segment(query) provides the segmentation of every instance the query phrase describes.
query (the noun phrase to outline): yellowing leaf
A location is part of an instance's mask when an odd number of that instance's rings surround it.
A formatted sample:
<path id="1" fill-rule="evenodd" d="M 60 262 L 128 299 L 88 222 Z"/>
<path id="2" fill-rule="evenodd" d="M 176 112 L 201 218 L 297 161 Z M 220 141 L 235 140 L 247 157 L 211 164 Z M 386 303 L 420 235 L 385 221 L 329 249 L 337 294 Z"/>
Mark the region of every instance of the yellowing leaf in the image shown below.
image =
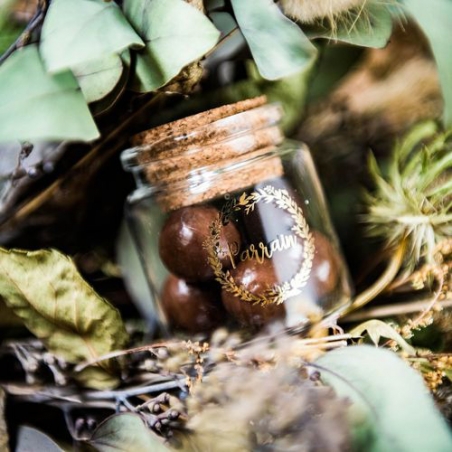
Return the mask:
<path id="1" fill-rule="evenodd" d="M 398 333 L 388 324 L 383 322 L 384 321 L 374 319 L 365 322 L 359 325 L 350 331 L 350 334 L 354 337 L 360 336 L 366 331 L 371 339 L 375 345 L 378 345 L 381 337 L 393 340 L 399 345 L 401 349 L 410 355 L 416 355 L 415 349 L 404 340 L 402 336 Z"/>
<path id="2" fill-rule="evenodd" d="M 43 342 L 51 352 L 71 363 L 76 363 L 94 359 L 111 351 L 124 348 L 128 339 L 122 320 L 118 311 L 92 289 L 81 277 L 71 259 L 55 250 L 28 251 L 0 249 L 0 294 L 6 303 L 23 321 L 26 327 Z M 109 387 L 117 383 L 114 366 L 108 361 L 101 361 L 98 366 L 85 369 L 87 374 L 80 377 L 87 386 L 99 388 Z"/>

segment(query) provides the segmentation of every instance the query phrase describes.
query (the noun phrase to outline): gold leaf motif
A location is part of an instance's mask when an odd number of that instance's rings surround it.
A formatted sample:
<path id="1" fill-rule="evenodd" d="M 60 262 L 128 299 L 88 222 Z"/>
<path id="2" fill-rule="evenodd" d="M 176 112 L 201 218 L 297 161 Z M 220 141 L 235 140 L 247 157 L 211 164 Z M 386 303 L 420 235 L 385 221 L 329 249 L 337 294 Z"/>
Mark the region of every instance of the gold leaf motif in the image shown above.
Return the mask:
<path id="1" fill-rule="evenodd" d="M 298 205 L 284 189 L 278 189 L 269 185 L 248 195 L 244 191 L 237 201 L 233 199 L 224 205 L 218 217 L 210 226 L 210 235 L 203 244 L 208 253 L 209 261 L 217 280 L 227 292 L 232 293 L 243 301 L 264 306 L 270 304 L 280 304 L 292 296 L 299 294 L 308 281 L 311 271 L 315 248 L 314 240 L 302 211 Z M 224 273 L 219 256 L 220 250 L 219 244 L 222 225 L 226 224 L 234 211 L 239 211 L 243 208 L 246 214 L 253 211 L 257 203 L 262 201 L 267 203 L 273 203 L 279 208 L 289 213 L 295 224 L 291 229 L 298 237 L 304 241 L 304 259 L 299 270 L 290 280 L 266 290 L 263 295 L 256 295 L 247 290 L 242 286 L 238 287 L 228 269 Z"/>

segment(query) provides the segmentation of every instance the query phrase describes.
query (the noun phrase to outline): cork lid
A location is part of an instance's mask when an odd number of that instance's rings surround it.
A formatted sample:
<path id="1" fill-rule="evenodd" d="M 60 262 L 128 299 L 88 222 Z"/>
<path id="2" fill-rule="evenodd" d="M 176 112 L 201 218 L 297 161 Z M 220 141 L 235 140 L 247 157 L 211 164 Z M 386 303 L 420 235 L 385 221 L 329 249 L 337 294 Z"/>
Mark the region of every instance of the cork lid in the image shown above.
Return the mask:
<path id="1" fill-rule="evenodd" d="M 282 166 L 278 156 L 273 155 L 272 161 L 265 164 L 254 164 L 252 168 L 245 168 L 244 162 L 272 152 L 285 139 L 278 125 L 282 115 L 282 107 L 278 104 L 267 104 L 265 95 L 233 104 L 227 105 L 185 118 L 142 132 L 132 137 L 132 142 L 135 146 L 121 155 L 124 168 L 134 172 L 138 167 L 145 178 L 153 187 L 159 186 L 165 190 L 159 199 L 164 200 L 165 210 L 170 210 L 202 201 L 242 187 L 247 184 L 260 182 L 264 178 L 275 177 L 282 174 Z M 228 172 L 228 169 L 236 168 L 239 163 L 240 171 Z M 185 188 L 181 191 L 180 182 L 186 181 Z M 216 179 L 209 184 L 209 179 Z"/>
<path id="2" fill-rule="evenodd" d="M 201 113 L 184 118 L 144 131 L 133 136 L 131 140 L 133 145 L 137 146 L 145 144 L 151 144 L 159 141 L 164 137 L 176 136 L 190 133 L 193 130 L 227 117 L 265 105 L 268 102 L 266 96 L 260 96 L 255 98 L 249 99 L 215 108 Z"/>

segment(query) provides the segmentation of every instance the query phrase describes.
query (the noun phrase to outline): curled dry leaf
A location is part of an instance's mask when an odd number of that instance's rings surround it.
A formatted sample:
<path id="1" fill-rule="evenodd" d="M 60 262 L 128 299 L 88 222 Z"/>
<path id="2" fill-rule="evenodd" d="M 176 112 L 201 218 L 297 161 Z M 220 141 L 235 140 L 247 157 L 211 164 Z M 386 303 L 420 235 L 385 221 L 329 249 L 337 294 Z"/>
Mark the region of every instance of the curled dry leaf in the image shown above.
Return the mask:
<path id="1" fill-rule="evenodd" d="M 416 353 L 414 348 L 406 342 L 398 332 L 388 324 L 380 320 L 374 319 L 365 322 L 355 327 L 350 333 L 353 337 L 359 337 L 366 331 L 373 343 L 378 346 L 381 337 L 393 340 L 405 352 L 410 355 L 415 355 Z"/>
<path id="2" fill-rule="evenodd" d="M 118 310 L 97 294 L 81 277 L 71 259 L 55 250 L 28 251 L 0 249 L 0 293 L 8 307 L 12 309 L 23 321 L 26 327 L 35 335 L 44 342 L 49 351 L 71 363 L 75 363 L 96 358 L 107 353 L 124 347 L 128 337 Z M 98 388 L 112 387 L 118 382 L 112 362 L 102 361 L 96 366 L 89 367 L 76 377 L 87 386 Z"/>

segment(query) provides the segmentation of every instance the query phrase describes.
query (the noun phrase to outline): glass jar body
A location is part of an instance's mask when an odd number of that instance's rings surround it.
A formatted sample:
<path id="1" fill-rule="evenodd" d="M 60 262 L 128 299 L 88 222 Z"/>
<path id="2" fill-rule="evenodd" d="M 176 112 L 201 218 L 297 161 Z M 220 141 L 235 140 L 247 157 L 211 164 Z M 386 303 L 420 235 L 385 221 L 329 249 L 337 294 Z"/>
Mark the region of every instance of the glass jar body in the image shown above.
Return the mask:
<path id="1" fill-rule="evenodd" d="M 347 306 L 351 295 L 348 274 L 330 219 L 322 191 L 309 150 L 301 144 L 287 140 L 267 153 L 223 168 L 198 170 L 185 180 L 163 187 L 144 184 L 129 196 L 127 209 L 129 222 L 154 299 L 155 315 L 164 331 L 179 330 L 191 334 L 208 332 L 220 326 L 234 326 L 255 331 L 274 321 L 282 322 L 286 327 L 296 327 L 315 322 Z M 276 157 L 281 164 L 281 172 L 253 183 L 252 168 L 271 166 Z M 178 208 L 168 209 L 168 192 L 172 200 L 170 204 Z M 184 199 L 180 207 L 173 199 Z"/>

